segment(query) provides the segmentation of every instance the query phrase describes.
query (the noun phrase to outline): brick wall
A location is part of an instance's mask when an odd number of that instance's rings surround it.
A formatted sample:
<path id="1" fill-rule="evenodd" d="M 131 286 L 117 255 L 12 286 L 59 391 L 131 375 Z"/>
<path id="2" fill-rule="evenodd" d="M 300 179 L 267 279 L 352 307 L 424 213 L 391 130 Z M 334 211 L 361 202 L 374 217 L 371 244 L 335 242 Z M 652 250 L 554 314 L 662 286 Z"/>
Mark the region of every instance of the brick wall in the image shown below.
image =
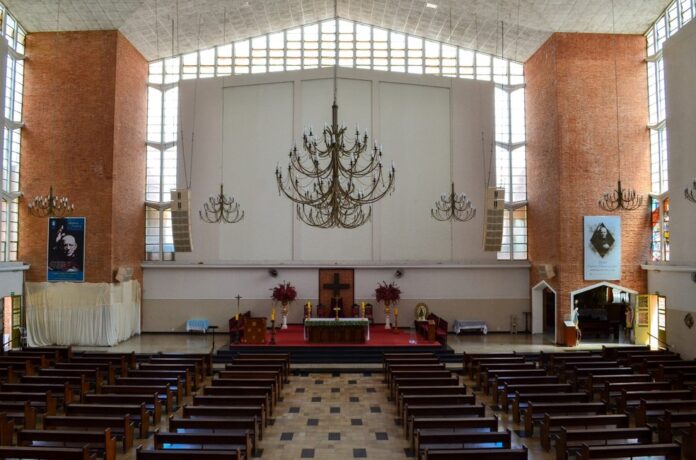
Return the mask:
<path id="1" fill-rule="evenodd" d="M 616 81 L 614 70 L 614 55 L 617 60 L 619 123 L 619 140 L 621 152 L 621 176 L 623 185 L 634 188 L 644 196 L 644 206 L 639 211 L 614 213 L 622 218 L 622 275 L 617 284 L 642 292 L 647 289 L 647 279 L 639 264 L 646 258 L 649 238 L 647 195 L 650 188 L 649 138 L 647 128 L 647 81 L 645 65 L 645 41 L 644 36 L 592 34 L 556 33 L 524 65 L 528 84 L 526 94 L 528 147 L 529 228 L 530 260 L 533 264 L 551 263 L 556 267 L 557 277 L 549 282 L 557 291 L 557 328 L 570 315 L 570 292 L 598 282 L 583 280 L 583 217 L 587 215 L 608 215 L 596 204 L 602 194 L 615 188 L 619 169 L 617 157 L 616 124 Z M 531 277 L 532 286 L 540 281 L 534 272 Z"/>
<path id="2" fill-rule="evenodd" d="M 27 36 L 26 51 L 24 117 L 25 127 L 22 138 L 22 188 L 26 198 L 47 193 L 51 183 L 57 194 L 68 196 L 75 206 L 74 216 L 86 216 L 85 282 L 111 282 L 116 264 L 128 264 L 137 268 L 143 254 L 144 143 L 145 139 L 146 103 L 145 91 L 147 62 L 116 30 L 63 33 L 35 33 Z M 20 208 L 19 224 L 22 229 L 19 245 L 19 258 L 32 266 L 26 276 L 26 281 L 46 281 L 47 219 L 31 217 L 24 202 Z M 115 219 L 119 220 L 118 233 L 112 231 Z M 140 211 L 136 217 L 133 210 L 136 206 Z"/>

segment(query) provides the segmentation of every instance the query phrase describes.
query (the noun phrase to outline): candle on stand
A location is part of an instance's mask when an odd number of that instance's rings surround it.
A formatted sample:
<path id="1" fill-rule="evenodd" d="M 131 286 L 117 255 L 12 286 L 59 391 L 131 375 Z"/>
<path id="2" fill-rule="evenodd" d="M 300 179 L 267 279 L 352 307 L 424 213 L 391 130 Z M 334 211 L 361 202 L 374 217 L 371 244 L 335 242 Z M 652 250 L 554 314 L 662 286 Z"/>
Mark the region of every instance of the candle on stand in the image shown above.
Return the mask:
<path id="1" fill-rule="evenodd" d="M 275 308 L 276 307 L 272 308 L 271 317 L 271 321 L 275 321 Z"/>
<path id="2" fill-rule="evenodd" d="M 365 304 L 364 300 L 361 304 L 360 317 L 363 318 L 365 317 Z"/>
<path id="3" fill-rule="evenodd" d="M 235 316 L 235 320 L 237 320 L 238 322 L 239 318 L 239 314 L 238 312 Z"/>
<path id="4" fill-rule="evenodd" d="M 394 313 L 397 317 L 398 315 L 398 307 L 395 307 L 394 309 Z"/>

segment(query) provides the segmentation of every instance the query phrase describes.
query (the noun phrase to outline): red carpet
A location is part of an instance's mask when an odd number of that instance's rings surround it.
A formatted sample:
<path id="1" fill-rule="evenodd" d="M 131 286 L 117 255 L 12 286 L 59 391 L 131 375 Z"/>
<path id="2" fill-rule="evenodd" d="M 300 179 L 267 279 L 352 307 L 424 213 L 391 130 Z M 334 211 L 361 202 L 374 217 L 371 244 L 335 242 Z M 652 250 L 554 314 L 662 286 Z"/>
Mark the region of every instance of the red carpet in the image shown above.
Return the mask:
<path id="1" fill-rule="evenodd" d="M 408 347 L 440 347 L 440 342 L 428 342 L 414 332 L 413 337 L 408 330 L 400 330 L 393 332 L 395 330 L 385 330 L 383 324 L 370 326 L 370 340 L 365 343 L 331 343 L 319 344 L 306 342 L 304 339 L 304 328 L 300 325 L 289 325 L 287 330 L 276 329 L 275 339 L 276 343 L 275 346 L 284 346 L 291 347 L 295 346 L 306 347 L 397 347 L 401 346 Z M 263 345 L 253 344 L 232 344 L 231 347 L 257 347 Z M 266 334 L 266 346 L 270 340 L 271 334 L 269 329 Z M 409 343 L 409 339 L 415 339 L 417 343 Z"/>

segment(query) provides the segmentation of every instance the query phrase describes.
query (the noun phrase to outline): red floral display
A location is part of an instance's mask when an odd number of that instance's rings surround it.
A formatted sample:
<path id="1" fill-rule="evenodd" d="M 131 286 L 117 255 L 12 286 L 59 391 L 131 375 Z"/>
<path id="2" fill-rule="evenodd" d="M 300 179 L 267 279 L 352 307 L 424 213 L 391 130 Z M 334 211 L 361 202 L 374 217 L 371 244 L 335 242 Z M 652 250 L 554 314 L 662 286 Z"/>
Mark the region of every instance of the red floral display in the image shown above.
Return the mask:
<path id="1" fill-rule="evenodd" d="M 272 299 L 279 302 L 284 303 L 290 302 L 294 301 L 297 295 L 297 292 L 294 286 L 293 286 L 288 282 L 284 282 L 271 289 L 272 291 Z"/>
<path id="2" fill-rule="evenodd" d="M 375 294 L 377 302 L 387 302 L 395 304 L 400 300 L 401 290 L 395 283 L 391 283 L 381 282 L 375 290 Z"/>

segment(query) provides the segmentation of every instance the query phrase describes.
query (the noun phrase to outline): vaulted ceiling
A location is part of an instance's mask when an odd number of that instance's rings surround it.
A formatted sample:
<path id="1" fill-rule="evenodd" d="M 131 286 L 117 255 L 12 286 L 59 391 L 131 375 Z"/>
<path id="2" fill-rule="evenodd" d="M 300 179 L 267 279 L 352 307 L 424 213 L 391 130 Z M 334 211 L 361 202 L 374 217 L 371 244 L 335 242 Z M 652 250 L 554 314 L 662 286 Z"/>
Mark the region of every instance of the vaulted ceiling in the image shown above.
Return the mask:
<path id="1" fill-rule="evenodd" d="M 429 0 L 438 8 L 429 8 L 424 0 L 337 0 L 338 17 L 499 55 L 524 62 L 555 32 L 617 33 L 630 34 L 643 34 L 671 0 L 613 0 L 615 22 L 612 19 L 612 1 L 606 0 Z M 319 21 L 335 16 L 333 0 L 2 0 L 28 32 L 109 29 L 119 29 L 147 59 L 151 60 Z"/>

